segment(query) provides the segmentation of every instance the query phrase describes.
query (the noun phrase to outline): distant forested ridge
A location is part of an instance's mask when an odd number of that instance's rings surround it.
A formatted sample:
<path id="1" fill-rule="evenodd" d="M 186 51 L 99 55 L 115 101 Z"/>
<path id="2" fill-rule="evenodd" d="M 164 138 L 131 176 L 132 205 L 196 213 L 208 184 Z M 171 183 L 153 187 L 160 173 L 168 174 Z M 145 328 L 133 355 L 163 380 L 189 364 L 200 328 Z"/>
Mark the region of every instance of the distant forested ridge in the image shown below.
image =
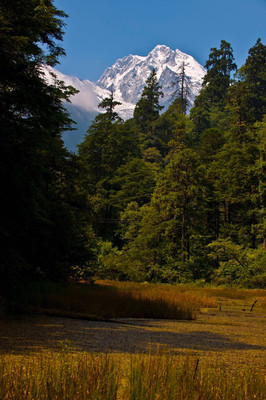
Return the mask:
<path id="1" fill-rule="evenodd" d="M 259 38 L 250 51 L 245 63 L 240 69 L 235 65 L 232 46 L 222 39 L 219 48 L 212 48 L 205 66 L 207 70 L 201 91 L 188 115 L 185 64 L 180 72 L 181 87 L 178 97 L 164 113 L 159 104 L 163 91 L 152 68 L 141 97 L 136 106 L 133 118 L 124 122 L 116 112 L 117 101 L 112 94 L 98 105 L 105 111 L 98 115 L 90 126 L 77 155 L 67 152 L 62 141 L 62 132 L 71 129 L 72 122 L 62 104 L 75 90 L 54 78 L 54 85 L 47 85 L 42 72 L 42 64 L 55 65 L 64 51 L 58 43 L 62 40 L 65 14 L 54 6 L 53 1 L 24 0 L 20 1 L 2 1 L 0 7 L 1 24 L 0 35 L 0 139 L 1 147 L 0 170 L 1 187 L 0 210 L 0 240 L 3 245 L 0 272 L 0 289 L 5 292 L 12 282 L 35 280 L 60 280 L 87 278 L 94 275 L 112 279 L 174 283 L 194 281 L 244 285 L 250 287 L 264 287 L 266 280 L 266 232 L 265 213 L 266 191 L 265 175 L 266 127 L 266 47 Z"/>

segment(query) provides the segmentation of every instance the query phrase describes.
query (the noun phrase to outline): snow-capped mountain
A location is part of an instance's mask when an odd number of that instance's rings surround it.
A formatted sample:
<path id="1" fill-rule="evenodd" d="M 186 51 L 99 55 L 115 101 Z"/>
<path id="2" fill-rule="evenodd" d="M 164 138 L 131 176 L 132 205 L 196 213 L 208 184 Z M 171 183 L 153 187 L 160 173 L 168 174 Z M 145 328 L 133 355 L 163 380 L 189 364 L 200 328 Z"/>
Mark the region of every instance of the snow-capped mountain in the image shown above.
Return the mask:
<path id="1" fill-rule="evenodd" d="M 185 71 L 185 81 L 190 107 L 193 105 L 193 101 L 200 91 L 202 80 L 206 72 L 204 68 L 191 56 L 181 52 L 177 49 L 175 51 L 164 45 L 157 45 L 147 56 L 129 55 L 116 61 L 112 66 L 106 69 L 98 81 L 94 83 L 88 80 L 80 80 L 76 77 L 72 77 L 65 75 L 54 69 L 50 68 L 45 68 L 45 75 L 48 81 L 53 82 L 49 70 L 57 75 L 58 79 L 64 81 L 66 85 L 70 85 L 79 90 L 79 93 L 71 97 L 71 104 L 66 104 L 73 120 L 77 122 L 77 133 L 65 133 L 64 138 L 66 144 L 72 151 L 79 142 L 80 143 L 91 121 L 97 114 L 104 110 L 98 109 L 98 104 L 113 91 L 114 99 L 122 104 L 115 109 L 123 119 L 131 118 L 136 104 L 139 100 L 147 79 L 152 69 L 155 68 L 158 80 L 164 94 L 164 97 L 159 101 L 164 107 L 164 112 L 177 96 L 180 92 L 180 75 L 183 64 Z"/>
<path id="2" fill-rule="evenodd" d="M 164 45 L 158 45 L 145 57 L 130 55 L 118 60 L 110 67 L 106 69 L 101 77 L 96 83 L 101 88 L 114 91 L 114 97 L 120 101 L 126 102 L 135 105 L 139 99 L 143 90 L 146 81 L 152 69 L 155 69 L 159 83 L 162 87 L 164 95 L 160 102 L 166 110 L 179 93 L 180 85 L 180 75 L 183 62 L 186 76 L 185 80 L 188 87 L 188 94 L 190 105 L 191 106 L 201 87 L 202 80 L 206 72 L 204 68 L 192 57 L 178 50 L 172 50 L 168 47 Z M 131 110 L 128 110 L 128 117 L 132 117 Z"/>

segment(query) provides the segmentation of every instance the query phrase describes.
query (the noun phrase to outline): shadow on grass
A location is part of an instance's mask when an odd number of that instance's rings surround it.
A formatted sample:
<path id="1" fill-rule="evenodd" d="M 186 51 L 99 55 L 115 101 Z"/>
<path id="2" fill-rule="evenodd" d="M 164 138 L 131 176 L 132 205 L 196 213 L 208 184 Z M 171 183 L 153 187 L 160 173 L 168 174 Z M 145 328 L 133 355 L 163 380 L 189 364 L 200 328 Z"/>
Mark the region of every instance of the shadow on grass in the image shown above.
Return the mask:
<path id="1" fill-rule="evenodd" d="M 134 353 L 137 351 L 144 351 L 148 349 L 149 344 L 166 346 L 170 349 L 187 349 L 222 352 L 228 350 L 265 350 L 266 346 L 254 345 L 236 341 L 223 335 L 207 331 L 203 331 L 199 330 L 191 332 L 170 332 L 166 330 L 162 330 L 162 321 L 155 320 L 153 325 L 149 324 L 148 328 L 145 320 L 127 324 L 99 322 L 91 321 L 73 320 L 66 318 L 61 318 L 41 316 L 25 316 L 27 317 L 14 320 L 0 321 L 0 353 L 7 353 L 20 354 L 37 351 L 41 348 L 49 350 L 60 350 L 63 343 L 69 343 L 75 351 L 112 352 Z"/>

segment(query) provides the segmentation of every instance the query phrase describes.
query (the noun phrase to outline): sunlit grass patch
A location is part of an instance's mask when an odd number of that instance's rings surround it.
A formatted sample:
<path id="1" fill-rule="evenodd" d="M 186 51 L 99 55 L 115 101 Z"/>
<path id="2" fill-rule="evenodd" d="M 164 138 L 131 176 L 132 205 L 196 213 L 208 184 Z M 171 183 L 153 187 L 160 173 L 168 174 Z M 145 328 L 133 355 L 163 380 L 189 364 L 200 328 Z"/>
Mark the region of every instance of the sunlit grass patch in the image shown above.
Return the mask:
<path id="1" fill-rule="evenodd" d="M 223 369 L 218 366 L 214 369 L 210 369 L 206 364 L 202 366 L 200 358 L 184 357 L 186 358 L 175 357 L 166 352 L 162 352 L 160 351 L 154 356 L 149 355 L 145 357 L 138 355 L 133 359 L 131 370 L 131 381 L 130 400 L 166 399 L 169 400 L 180 399 L 184 400 L 209 399 L 214 400 L 243 399 L 264 399 L 265 382 L 262 374 L 255 373 L 251 370 L 237 371 L 233 374 Z"/>
<path id="2" fill-rule="evenodd" d="M 261 289 L 249 289 L 229 288 L 225 288 L 212 287 L 208 288 L 201 288 L 202 292 L 204 292 L 210 296 L 221 298 L 234 299 L 248 299 L 266 297 L 266 291 Z"/>
<path id="3" fill-rule="evenodd" d="M 51 399 L 60 399 L 64 400 L 69 399 L 97 399 L 102 400 L 106 399 L 110 400 L 117 399 L 118 381 L 119 372 L 118 371 L 119 365 L 115 365 L 110 355 L 93 356 L 85 354 L 73 354 L 63 351 L 58 353 L 42 352 L 37 355 L 29 356 L 0 356 L 0 398 L 13 400 L 34 399 L 38 400 Z"/>
<path id="4" fill-rule="evenodd" d="M 98 281 L 101 286 L 114 287 L 122 291 L 126 292 L 130 292 L 134 294 L 134 296 L 148 296 L 151 298 L 163 298 L 177 302 L 178 302 L 192 306 L 194 310 L 198 310 L 202 307 L 210 308 L 217 307 L 217 298 L 211 296 L 206 292 L 199 288 L 201 290 L 194 290 L 194 286 L 184 285 L 175 285 L 155 284 L 143 283 L 127 282 L 105 281 Z"/>
<path id="5" fill-rule="evenodd" d="M 255 299 L 257 300 L 256 309 L 266 307 L 266 292 L 262 290 L 256 290 L 209 287 L 198 287 L 194 285 L 171 285 L 108 281 L 96 281 L 96 284 L 76 283 L 57 284 L 53 283 L 35 283 L 14 291 L 11 297 L 16 308 L 33 307 L 37 312 L 44 311 L 52 314 L 72 317 L 101 319 L 120 318 L 130 318 L 181 319 L 190 320 L 195 318 L 197 313 L 200 309 L 219 308 L 221 303 L 233 305 L 234 301 L 238 303 L 242 302 L 245 307 L 251 307 Z"/>
<path id="6" fill-rule="evenodd" d="M 43 309 L 61 313 L 66 317 L 68 312 L 70 316 L 84 317 L 105 318 L 142 318 L 183 319 L 190 320 L 194 318 L 197 310 L 201 305 L 196 296 L 179 293 L 160 290 L 152 287 L 148 289 L 143 287 L 142 290 L 132 289 L 124 289 L 113 286 L 81 284 L 55 284 L 49 283 L 39 284 L 30 285 L 13 293 L 13 300 L 16 307 L 21 307 L 21 305 L 35 307 L 37 311 Z"/>
<path id="7" fill-rule="evenodd" d="M 10 400 L 27 400 L 31 399 L 46 400 L 50 399 L 65 400 L 79 400 L 83 399 L 98 400 L 159 400 L 249 400 L 253 399 L 264 400 L 265 390 L 265 383 L 263 374 L 249 370 L 232 372 L 218 367 L 212 369 L 195 357 L 182 357 L 173 355 L 164 350 L 159 349 L 155 355 L 136 354 L 123 358 L 115 355 L 83 353 L 72 353 L 67 350 L 59 352 L 43 352 L 29 356 L 23 356 L 6 355 L 0 357 L 0 398 Z"/>

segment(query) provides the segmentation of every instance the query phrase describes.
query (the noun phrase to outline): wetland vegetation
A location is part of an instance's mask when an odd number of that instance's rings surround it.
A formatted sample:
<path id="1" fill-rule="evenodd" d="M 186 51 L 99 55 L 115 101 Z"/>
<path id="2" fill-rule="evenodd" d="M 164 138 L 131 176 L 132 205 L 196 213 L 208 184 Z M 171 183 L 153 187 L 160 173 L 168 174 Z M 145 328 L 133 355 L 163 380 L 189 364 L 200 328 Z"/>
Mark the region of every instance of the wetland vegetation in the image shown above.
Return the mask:
<path id="1" fill-rule="evenodd" d="M 17 298 L 35 314 L 27 316 L 16 314 L 16 318 L 2 319 L 0 323 L 0 372 L 0 399 L 97 399 L 101 400 L 118 399 L 178 399 L 182 400 L 201 399 L 258 399 L 263 400 L 265 392 L 265 327 L 266 291 L 209 287 L 199 287 L 191 285 L 156 285 L 127 282 L 96 281 L 95 285 L 78 284 L 62 285 L 45 285 L 42 291 L 37 283 L 24 291 L 31 296 L 22 295 Z M 171 313 L 169 319 L 158 319 L 155 313 L 166 307 L 168 302 L 171 310 L 182 307 L 186 309 L 193 303 L 194 320 L 175 319 Z M 140 308 L 144 299 L 149 299 L 149 307 L 145 311 L 145 318 L 132 315 L 132 297 Z M 117 298 L 120 304 L 129 303 L 123 310 L 129 310 L 129 314 L 119 314 Z M 105 301 L 109 301 L 109 316 L 101 312 Z M 99 306 L 84 304 L 92 299 L 100 300 Z M 62 314 L 71 318 L 56 317 Z M 161 304 L 158 310 L 158 300 Z M 110 317 L 112 322 L 106 322 Z"/>

